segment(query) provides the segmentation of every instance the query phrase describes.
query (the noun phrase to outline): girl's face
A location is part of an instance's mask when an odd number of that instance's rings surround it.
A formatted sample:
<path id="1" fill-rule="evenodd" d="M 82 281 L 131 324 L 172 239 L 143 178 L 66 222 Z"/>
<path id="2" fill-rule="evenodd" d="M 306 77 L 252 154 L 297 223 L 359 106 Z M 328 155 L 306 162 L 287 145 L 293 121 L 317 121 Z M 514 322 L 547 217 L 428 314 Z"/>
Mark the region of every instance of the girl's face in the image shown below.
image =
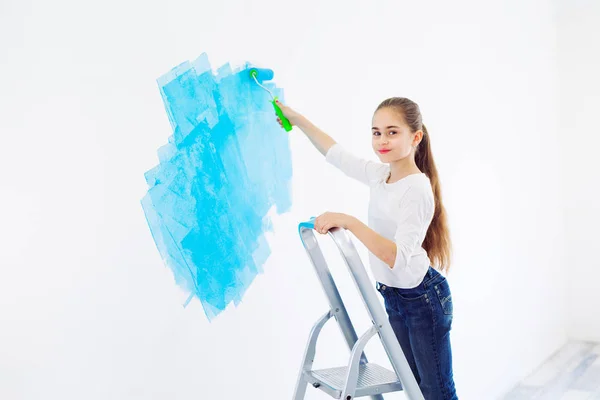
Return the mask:
<path id="1" fill-rule="evenodd" d="M 383 108 L 375 112 L 372 122 L 372 143 L 373 149 L 383 163 L 388 163 L 408 157 L 414 150 L 413 146 L 417 145 L 419 141 L 416 134 L 411 132 L 410 128 L 404 121 L 401 115 L 389 108 Z M 382 150 L 390 150 L 385 152 Z"/>

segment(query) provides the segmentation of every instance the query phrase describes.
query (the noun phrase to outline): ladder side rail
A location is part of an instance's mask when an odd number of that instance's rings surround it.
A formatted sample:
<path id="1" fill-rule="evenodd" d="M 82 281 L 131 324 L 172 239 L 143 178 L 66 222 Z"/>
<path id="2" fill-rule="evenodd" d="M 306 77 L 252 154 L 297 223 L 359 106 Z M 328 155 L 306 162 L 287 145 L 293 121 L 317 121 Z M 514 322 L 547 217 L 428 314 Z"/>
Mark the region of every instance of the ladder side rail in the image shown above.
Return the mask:
<path id="1" fill-rule="evenodd" d="M 329 232 L 345 261 L 356 287 L 360 294 L 364 304 L 374 324 L 377 328 L 384 348 L 397 375 L 401 382 L 405 392 L 410 400 L 424 400 L 423 396 L 389 321 L 386 313 L 377 297 L 375 289 L 371 282 L 358 253 L 347 231 L 341 228 L 333 228 Z"/>

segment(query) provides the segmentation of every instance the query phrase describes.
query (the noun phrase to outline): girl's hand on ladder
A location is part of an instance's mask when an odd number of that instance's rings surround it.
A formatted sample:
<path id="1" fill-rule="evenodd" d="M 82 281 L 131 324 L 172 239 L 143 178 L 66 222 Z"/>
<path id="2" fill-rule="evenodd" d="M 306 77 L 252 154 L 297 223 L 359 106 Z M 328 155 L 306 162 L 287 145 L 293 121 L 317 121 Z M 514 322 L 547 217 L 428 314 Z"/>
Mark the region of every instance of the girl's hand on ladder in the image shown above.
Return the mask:
<path id="1" fill-rule="evenodd" d="M 347 229 L 351 222 L 354 217 L 347 214 L 341 213 L 325 212 L 316 218 L 314 222 L 314 229 L 318 232 L 322 234 L 326 234 L 331 228 L 338 227 Z"/>

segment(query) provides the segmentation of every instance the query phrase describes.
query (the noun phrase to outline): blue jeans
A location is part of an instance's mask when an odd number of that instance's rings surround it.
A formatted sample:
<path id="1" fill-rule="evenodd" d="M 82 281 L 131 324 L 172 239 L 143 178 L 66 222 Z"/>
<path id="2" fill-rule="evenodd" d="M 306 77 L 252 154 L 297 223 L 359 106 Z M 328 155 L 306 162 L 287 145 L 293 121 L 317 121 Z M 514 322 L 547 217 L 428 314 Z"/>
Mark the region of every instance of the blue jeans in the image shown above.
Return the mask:
<path id="1" fill-rule="evenodd" d="M 390 287 L 377 282 L 377 289 L 384 298 L 385 307 L 392 327 L 422 392 L 425 400 L 458 400 L 453 378 L 450 336 L 453 314 L 453 308 L 450 289 L 446 278 L 430 266 L 423 282 L 415 288 L 405 289 Z"/>

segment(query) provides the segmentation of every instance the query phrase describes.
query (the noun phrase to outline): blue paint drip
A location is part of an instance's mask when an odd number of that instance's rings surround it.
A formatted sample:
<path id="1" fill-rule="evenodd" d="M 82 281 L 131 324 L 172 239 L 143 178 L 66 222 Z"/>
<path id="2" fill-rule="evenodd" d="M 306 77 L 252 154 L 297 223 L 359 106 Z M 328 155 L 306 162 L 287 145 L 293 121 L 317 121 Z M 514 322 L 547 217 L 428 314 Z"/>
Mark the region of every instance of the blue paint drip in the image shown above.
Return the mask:
<path id="1" fill-rule="evenodd" d="M 159 165 L 144 174 L 150 189 L 141 202 L 155 243 L 165 263 L 173 272 L 176 283 L 191 295 L 200 300 L 209 320 L 215 317 L 232 302 L 237 305 L 271 253 L 263 233 L 273 230 L 268 213 L 273 204 L 279 214 L 290 211 L 292 169 L 288 135 L 277 123 L 269 94 L 255 83 L 248 71 L 252 66 L 248 63 L 234 71 L 226 63 L 214 75 L 205 52 L 194 62 L 184 62 L 156 80 L 174 133 L 158 151 Z M 263 82 L 271 91 L 283 101 L 283 91 L 270 82 Z"/>

